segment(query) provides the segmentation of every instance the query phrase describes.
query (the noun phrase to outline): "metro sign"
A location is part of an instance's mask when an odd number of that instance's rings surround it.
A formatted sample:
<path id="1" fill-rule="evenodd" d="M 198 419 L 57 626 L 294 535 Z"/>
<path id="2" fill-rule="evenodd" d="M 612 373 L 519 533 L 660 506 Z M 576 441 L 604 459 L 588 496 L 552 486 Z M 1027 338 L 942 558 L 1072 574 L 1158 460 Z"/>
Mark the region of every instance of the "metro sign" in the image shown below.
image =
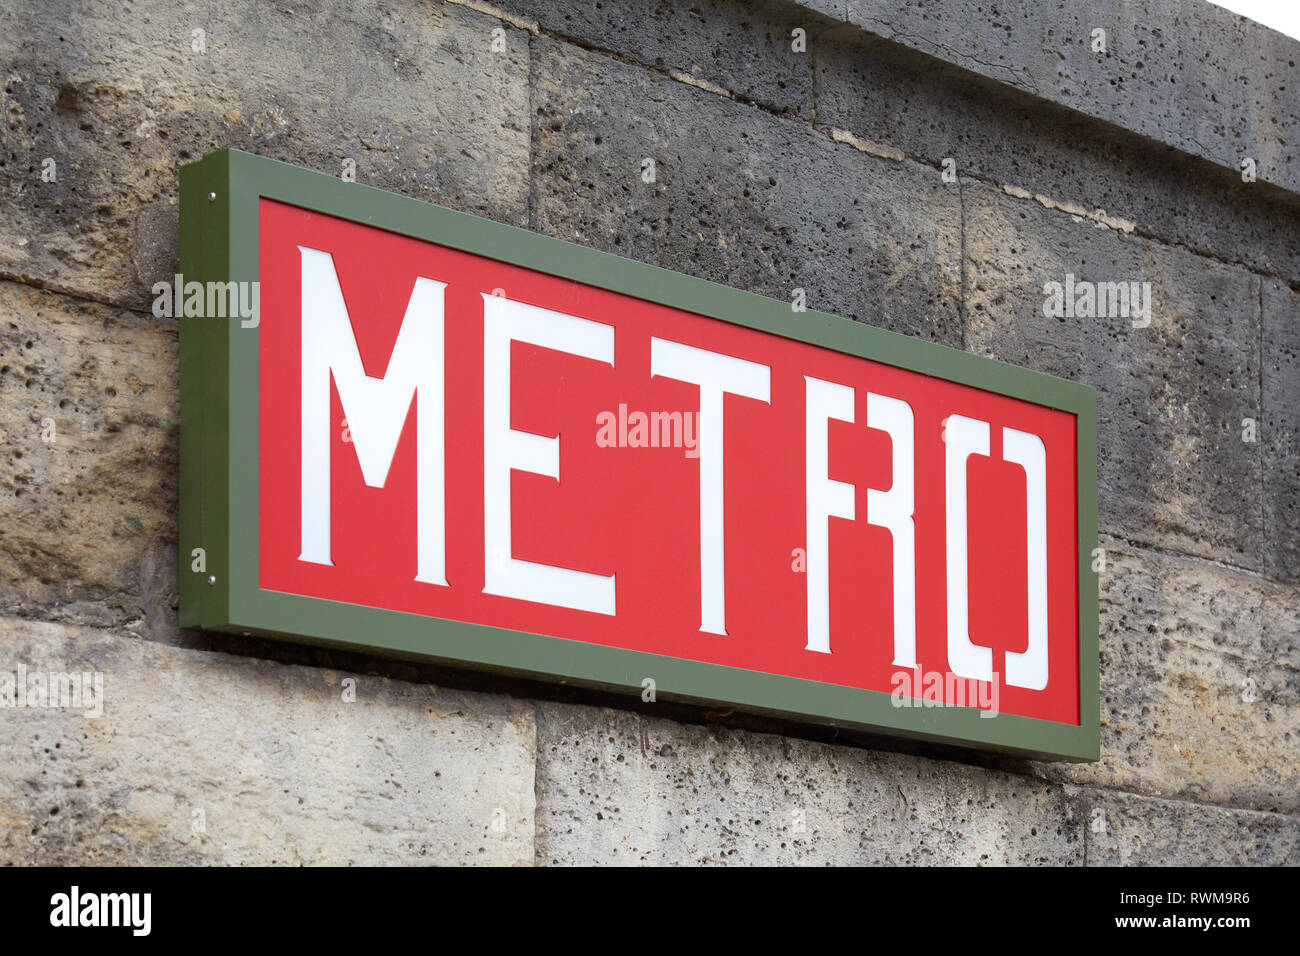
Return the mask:
<path id="1" fill-rule="evenodd" d="M 260 284 L 257 318 L 182 318 L 182 624 L 260 634 L 671 699 L 1036 756 L 1095 760 L 1098 746 L 1094 392 L 1082 386 L 655 268 L 235 151 L 220 151 L 182 170 L 182 270 L 186 281 Z"/>

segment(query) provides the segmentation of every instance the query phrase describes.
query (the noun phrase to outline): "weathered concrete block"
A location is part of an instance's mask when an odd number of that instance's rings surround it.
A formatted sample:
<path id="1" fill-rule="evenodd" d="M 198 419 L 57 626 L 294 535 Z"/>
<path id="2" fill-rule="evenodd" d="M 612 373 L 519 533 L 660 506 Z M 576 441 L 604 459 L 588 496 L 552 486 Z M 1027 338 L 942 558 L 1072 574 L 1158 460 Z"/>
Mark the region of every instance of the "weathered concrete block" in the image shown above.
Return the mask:
<path id="1" fill-rule="evenodd" d="M 808 128 L 649 71 L 540 37 L 535 40 L 534 228 L 545 233 L 790 302 L 797 288 L 806 290 L 807 306 L 954 345 L 960 344 L 960 210 L 958 197 L 922 166 L 870 156 Z M 654 183 L 643 180 L 644 160 L 654 160 Z"/>
<path id="2" fill-rule="evenodd" d="M 1060 788 L 1020 776 L 924 759 L 719 728 L 688 726 L 629 713 L 573 705 L 543 704 L 538 708 L 537 838 L 539 864 L 738 864 L 742 865 L 877 864 L 1081 864 L 1083 819 Z"/>
<path id="3" fill-rule="evenodd" d="M 1300 598 L 1291 590 L 1252 575 L 1199 560 L 1135 549 L 1103 538 L 1107 561 L 1100 578 L 1101 678 L 1101 760 L 1094 764 L 1034 764 L 1043 777 L 1201 802 L 1295 813 L 1300 803 Z"/>
<path id="4" fill-rule="evenodd" d="M 525 226 L 528 159 L 528 33 L 454 4 L 391 7 L 375 1 L 292 9 L 243 0 L 199 12 L 158 0 L 124 6 L 59 0 L 40 5 L 7 4 L 0 8 L 0 63 L 5 63 L 0 149 L 8 213 L 0 225 L 0 272 L 134 307 L 147 307 L 153 282 L 171 279 L 178 258 L 177 173 L 179 166 L 219 147 L 236 147 L 339 175 L 350 158 L 358 181 L 514 224 Z M 44 159 L 56 162 L 57 182 L 42 181 Z M 493 51 L 494 30 L 503 30 L 503 50 Z"/>
<path id="5" fill-rule="evenodd" d="M 1090 384 L 1098 388 L 1100 529 L 1128 539 L 1250 568 L 1260 568 L 1261 505 L 1259 445 L 1242 442 L 1241 421 L 1259 409 L 1259 278 L 1250 273 L 1104 227 L 988 187 L 967 188 L 967 349 Z M 1091 283 L 1149 283 L 1152 304 L 1149 327 L 1134 327 L 1140 316 L 1077 317 L 1045 315 L 1045 283 L 1066 283 L 1067 275 Z"/>
<path id="6" fill-rule="evenodd" d="M 1291 582 L 1300 582 L 1300 429 L 1296 426 L 1300 415 L 1300 295 L 1276 280 L 1262 280 L 1262 391 L 1258 453 L 1262 456 L 1263 504 L 1263 565 L 1269 574 Z"/>
<path id="7" fill-rule="evenodd" d="M 1087 865 L 1092 866 L 1295 866 L 1300 863 L 1300 820 L 1293 816 L 1149 798 L 1120 792 L 1083 789 L 1076 791 L 1089 821 L 1087 829 Z"/>
<path id="8" fill-rule="evenodd" d="M 103 715 L 88 718 L 83 710 L 43 708 L 0 709 L 0 861 L 12 864 L 393 864 L 533 864 L 534 721 L 531 708 L 504 697 L 443 691 L 433 687 L 181 649 L 105 631 L 3 618 L 0 622 L 0 671 L 97 671 L 103 674 Z M 354 680 L 355 702 L 344 701 L 343 679 Z"/>
<path id="9" fill-rule="evenodd" d="M 1110 124 L 843 24 L 816 35 L 817 122 L 844 129 L 937 167 L 950 158 L 958 175 L 1013 186 L 1114 222 L 1126 228 L 1245 266 L 1300 282 L 1300 198 L 1263 182 L 1243 183 L 1240 170 L 1222 168 Z"/>
<path id="10" fill-rule="evenodd" d="M 0 514 L 0 608 L 28 614 L 32 605 L 61 608 L 57 613 L 90 623 L 119 623 L 141 616 L 151 569 L 175 550 L 179 420 L 176 326 L 127 311 L 0 281 Z"/>
<path id="11" fill-rule="evenodd" d="M 666 71 L 676 71 L 777 111 L 811 116 L 813 109 L 812 61 L 806 46 L 810 17 L 807 12 L 784 2 L 724 0 L 704 5 L 683 0 L 647 4 L 633 0 L 503 0 L 495 6 L 534 20 L 543 31 L 554 36 L 571 37 L 580 45 L 614 53 Z M 792 31 L 802 27 L 806 33 L 804 51 L 796 51 Z"/>

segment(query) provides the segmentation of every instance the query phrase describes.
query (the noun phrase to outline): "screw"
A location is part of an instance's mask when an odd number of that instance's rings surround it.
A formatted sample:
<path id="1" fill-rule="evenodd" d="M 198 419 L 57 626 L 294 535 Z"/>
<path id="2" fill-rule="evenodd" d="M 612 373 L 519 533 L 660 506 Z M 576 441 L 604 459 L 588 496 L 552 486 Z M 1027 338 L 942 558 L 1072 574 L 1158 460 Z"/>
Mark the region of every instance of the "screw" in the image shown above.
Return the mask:
<path id="1" fill-rule="evenodd" d="M 216 198 L 216 192 L 209 192 L 208 197 L 209 202 L 215 202 Z"/>
<path id="2" fill-rule="evenodd" d="M 209 586 L 215 586 L 217 580 L 215 575 L 210 575 L 208 578 L 208 582 Z"/>

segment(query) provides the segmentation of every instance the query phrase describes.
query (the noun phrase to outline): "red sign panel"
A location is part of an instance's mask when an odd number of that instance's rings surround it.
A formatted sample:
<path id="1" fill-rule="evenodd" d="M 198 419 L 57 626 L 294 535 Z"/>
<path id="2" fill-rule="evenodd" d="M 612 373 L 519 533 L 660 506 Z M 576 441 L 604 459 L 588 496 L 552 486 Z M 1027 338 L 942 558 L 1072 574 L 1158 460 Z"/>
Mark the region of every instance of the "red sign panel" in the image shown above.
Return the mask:
<path id="1" fill-rule="evenodd" d="M 736 325 L 263 198 L 259 203 L 258 584 L 262 589 L 615 647 L 1069 724 L 1080 725 L 1076 418 L 1069 413 Z"/>

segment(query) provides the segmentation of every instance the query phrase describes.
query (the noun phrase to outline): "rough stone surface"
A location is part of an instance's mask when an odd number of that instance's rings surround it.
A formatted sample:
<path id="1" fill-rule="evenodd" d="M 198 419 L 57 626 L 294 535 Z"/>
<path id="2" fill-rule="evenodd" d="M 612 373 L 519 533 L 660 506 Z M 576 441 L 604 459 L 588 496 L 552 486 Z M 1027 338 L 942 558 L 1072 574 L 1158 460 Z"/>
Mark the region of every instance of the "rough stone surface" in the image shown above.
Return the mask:
<path id="1" fill-rule="evenodd" d="M 845 25 L 817 34 L 815 55 L 818 122 L 894 148 L 937 169 L 950 158 L 959 176 L 1014 186 L 1052 201 L 1123 221 L 1128 229 L 1300 283 L 1300 203 L 1294 194 L 1259 181 L 1243 183 L 1240 170 L 1222 168 L 1117 126 L 1104 125 L 1063 106 L 1058 108 L 1026 93 Z"/>
<path id="2" fill-rule="evenodd" d="M 960 206 L 958 196 L 921 165 L 871 156 L 801 125 L 616 60 L 539 37 L 535 42 L 534 227 L 544 233 L 791 302 L 795 289 L 805 289 L 807 307 L 959 346 Z M 643 159 L 654 159 L 655 183 L 642 181 Z"/>
<path id="3" fill-rule="evenodd" d="M 1243 155 L 1256 158 L 1260 177 L 1294 191 L 1300 186 L 1300 93 L 1294 81 L 1298 42 L 1216 5 L 1198 5 L 1193 13 L 1183 0 L 1135 0 L 1126 3 L 1016 0 L 992 6 L 968 0 L 923 4 L 874 0 L 799 0 L 806 8 L 912 47 L 970 71 L 1237 170 Z M 1105 29 L 1105 52 L 1093 50 L 1094 29 Z"/>
<path id="4" fill-rule="evenodd" d="M 1045 777 L 1204 802 L 1296 813 L 1300 806 L 1300 604 L 1294 591 L 1237 570 L 1130 547 L 1103 539 L 1107 565 L 1100 576 L 1102 760 L 1094 764 L 1035 764 L 1036 771 Z"/>
<path id="5" fill-rule="evenodd" d="M 1100 528 L 1103 532 L 1248 568 L 1261 570 L 1260 445 L 1242 442 L 1242 419 L 1257 416 L 1260 402 L 1259 276 L 1100 225 L 985 186 L 967 189 L 967 349 L 1091 385 L 1098 391 Z M 1078 282 L 1149 283 L 1152 303 L 1149 327 L 1134 327 L 1135 317 L 1058 317 L 1045 315 L 1046 283 L 1066 283 L 1069 274 Z"/>
<path id="6" fill-rule="evenodd" d="M 496 6 L 535 20 L 541 30 L 549 35 L 571 38 L 579 44 L 623 56 L 668 72 L 677 72 L 779 112 L 810 116 L 814 106 L 811 61 L 807 48 L 808 18 L 806 12 L 791 4 L 758 0 L 720 0 L 705 4 L 676 0 L 651 4 L 625 0 L 558 0 L 541 4 L 527 0 L 505 0 Z M 805 29 L 805 50 L 797 52 L 792 31 L 801 27 Z"/>
<path id="7" fill-rule="evenodd" d="M 1082 864 L 1083 822 L 1075 800 L 1059 788 L 1010 775 L 924 759 L 711 727 L 692 727 L 634 714 L 590 707 L 543 705 L 538 708 L 537 765 L 538 795 L 537 845 L 538 863 L 576 865 L 681 863 L 787 865 L 839 864 L 914 865 Z"/>
<path id="8" fill-rule="evenodd" d="M 1296 817 L 1157 799 L 1110 791 L 1080 791 L 1078 795 L 1089 820 L 1086 849 L 1088 866 L 1295 866 L 1300 864 L 1300 823 Z"/>
<path id="9" fill-rule="evenodd" d="M 172 278 L 178 257 L 178 167 L 218 148 L 235 147 L 338 175 L 352 159 L 357 181 L 518 225 L 525 225 L 528 151 L 528 33 L 457 5 L 359 3 L 292 8 L 242 0 L 190 12 L 167 0 L 147 0 L 129 5 L 58 0 L 50 3 L 0 5 L 0 64 L 4 67 L 0 135 L 0 183 L 9 213 L 0 222 L 0 272 L 75 291 L 83 296 L 139 307 L 149 304 L 153 283 Z M 55 160 L 56 183 L 41 180 L 46 158 Z M 504 51 L 492 51 L 494 29 L 504 30 Z"/>
<path id="10" fill-rule="evenodd" d="M 1261 354 L 1262 390 L 1259 442 L 1259 453 L 1262 458 L 1264 567 L 1270 574 L 1292 582 L 1300 582 L 1300 428 L 1296 425 L 1300 417 L 1300 296 L 1282 283 L 1263 279 L 1261 304 L 1262 332 Z"/>
<path id="11" fill-rule="evenodd" d="M 3 710 L 0 757 L 0 858 L 9 863 L 79 865 L 102 862 L 158 864 L 533 864 L 535 724 L 531 708 L 502 697 L 447 692 L 433 687 L 169 647 L 117 632 L 0 618 L 0 672 L 14 673 L 21 662 L 30 674 L 91 671 L 103 674 L 102 717 L 64 707 Z M 354 681 L 355 701 L 345 702 L 345 680 Z"/>
<path id="12" fill-rule="evenodd" d="M 179 420 L 176 325 L 115 308 L 0 281 L 0 522 L 0 608 L 24 613 L 35 605 L 85 623 L 117 623 L 141 616 L 154 566 L 175 558 Z"/>

